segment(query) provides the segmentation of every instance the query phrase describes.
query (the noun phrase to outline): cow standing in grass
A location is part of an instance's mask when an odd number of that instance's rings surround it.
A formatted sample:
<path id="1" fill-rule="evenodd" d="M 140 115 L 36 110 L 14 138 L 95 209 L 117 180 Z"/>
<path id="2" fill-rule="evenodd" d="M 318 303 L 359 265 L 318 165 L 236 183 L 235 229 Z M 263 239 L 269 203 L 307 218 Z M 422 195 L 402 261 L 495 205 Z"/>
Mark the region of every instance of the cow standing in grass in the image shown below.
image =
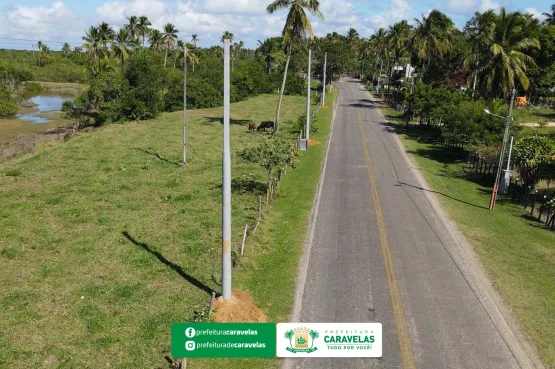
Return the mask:
<path id="1" fill-rule="evenodd" d="M 253 133 L 254 132 L 256 128 L 256 124 L 253 122 L 248 124 L 250 125 L 249 126 L 248 131 L 249 133 Z"/>
<path id="2" fill-rule="evenodd" d="M 265 132 L 267 128 L 273 129 L 274 127 L 274 122 L 272 121 L 264 121 L 258 126 L 257 131 L 264 130 Z"/>

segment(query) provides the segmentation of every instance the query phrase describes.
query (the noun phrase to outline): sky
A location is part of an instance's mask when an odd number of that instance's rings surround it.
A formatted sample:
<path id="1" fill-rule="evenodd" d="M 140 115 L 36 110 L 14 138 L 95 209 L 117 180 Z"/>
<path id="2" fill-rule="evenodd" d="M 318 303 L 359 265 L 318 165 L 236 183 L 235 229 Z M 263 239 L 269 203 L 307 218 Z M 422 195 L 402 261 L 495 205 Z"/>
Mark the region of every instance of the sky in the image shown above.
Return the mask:
<path id="1" fill-rule="evenodd" d="M 258 40 L 280 35 L 285 21 L 286 10 L 270 15 L 264 11 L 271 0 L 61 0 L 0 0 L 0 48 L 29 49 L 40 39 L 54 50 L 60 49 L 63 42 L 68 42 L 73 47 L 81 45 L 85 29 L 104 20 L 118 30 L 130 15 L 146 15 L 157 29 L 161 29 L 165 23 L 170 22 L 179 30 L 179 38 L 189 42 L 192 34 L 197 34 L 200 39 L 199 46 L 205 47 L 219 44 L 222 33 L 227 30 L 235 34 L 235 39 L 244 41 L 246 47 L 255 48 Z M 324 16 L 324 21 L 311 16 L 314 33 L 318 36 L 324 36 L 330 32 L 346 33 L 350 27 L 356 28 L 361 37 L 368 37 L 380 27 L 386 27 L 403 19 L 411 21 L 429 13 L 433 9 L 441 10 L 451 17 L 458 27 L 462 28 L 475 11 L 498 10 L 502 7 L 512 10 L 531 13 L 543 21 L 542 13 L 550 10 L 551 0 L 396 0 L 320 0 L 320 8 Z"/>

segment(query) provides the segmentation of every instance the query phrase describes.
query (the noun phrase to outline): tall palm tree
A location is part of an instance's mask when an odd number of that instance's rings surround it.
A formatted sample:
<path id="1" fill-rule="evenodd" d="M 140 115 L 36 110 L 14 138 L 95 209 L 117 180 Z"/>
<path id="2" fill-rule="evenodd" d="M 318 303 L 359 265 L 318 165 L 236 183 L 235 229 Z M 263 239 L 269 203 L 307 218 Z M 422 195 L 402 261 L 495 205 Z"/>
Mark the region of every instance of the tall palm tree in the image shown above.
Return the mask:
<path id="1" fill-rule="evenodd" d="M 163 38 L 163 34 L 158 30 L 156 29 L 152 29 L 149 34 L 149 41 L 151 45 L 152 46 L 150 47 L 156 51 L 160 51 L 162 48 L 164 44 Z"/>
<path id="2" fill-rule="evenodd" d="M 323 15 L 319 9 L 319 0 L 274 0 L 267 8 L 267 13 L 272 14 L 283 9 L 288 9 L 288 13 L 284 27 L 282 32 L 284 45 L 287 51 L 287 57 L 282 84 L 279 96 L 274 129 L 274 135 L 277 134 L 279 125 L 279 117 L 282 100 L 285 87 L 287 74 L 293 46 L 297 46 L 300 41 L 308 36 L 310 40 L 314 39 L 311 23 L 305 11 L 305 9 L 321 19 L 323 19 Z"/>
<path id="3" fill-rule="evenodd" d="M 234 38 L 234 34 L 228 31 L 225 31 L 221 38 L 221 42 L 223 43 L 225 39 L 229 39 L 231 44 Z"/>
<path id="4" fill-rule="evenodd" d="M 100 59 L 98 64 L 92 65 L 89 68 L 89 69 L 93 76 L 96 76 L 101 74 L 115 71 L 115 69 L 109 60 L 104 59 Z"/>
<path id="5" fill-rule="evenodd" d="M 451 47 L 451 41 L 454 24 L 451 19 L 441 12 L 437 10 L 432 10 L 428 16 L 422 16 L 422 20 L 415 18 L 416 27 L 411 41 L 411 45 L 418 58 L 423 62 L 423 67 L 427 61 L 428 66 L 431 58 L 437 58 L 442 59 L 444 55 Z"/>
<path id="6" fill-rule="evenodd" d="M 483 13 L 476 12 L 474 16 L 468 21 L 465 27 L 464 32 L 469 44 L 469 48 L 467 50 L 467 54 L 463 62 L 463 66 L 471 71 L 473 87 L 472 88 L 474 97 L 479 77 L 480 71 L 487 62 L 488 49 L 491 43 L 495 26 L 496 15 L 493 10 L 489 10 Z"/>
<path id="7" fill-rule="evenodd" d="M 199 39 L 197 34 L 193 34 L 192 37 L 191 41 L 193 44 L 195 49 L 197 47 L 197 43 L 201 40 Z"/>
<path id="8" fill-rule="evenodd" d="M 351 43 L 355 41 L 359 38 L 359 33 L 354 28 L 350 28 L 346 36 L 348 44 L 349 43 Z"/>
<path id="9" fill-rule="evenodd" d="M 112 49 L 115 57 L 121 60 L 121 69 L 123 70 L 125 60 L 129 57 L 131 52 L 133 48 L 137 46 L 138 40 L 132 37 L 130 31 L 124 28 L 121 28 L 114 39 L 112 46 Z"/>
<path id="10" fill-rule="evenodd" d="M 490 89 L 495 95 L 502 91 L 506 98 L 509 94 L 511 89 L 515 88 L 515 81 L 517 80 L 525 90 L 528 90 L 530 83 L 526 73 L 530 69 L 536 69 L 537 67 L 532 57 L 525 53 L 531 50 L 541 48 L 538 39 L 529 36 L 525 31 L 526 21 L 522 14 L 518 12 L 507 13 L 504 7 L 496 17 L 495 26 L 492 33 L 492 37 L 488 55 L 488 62 L 484 67 L 487 78 L 487 84 Z"/>
<path id="11" fill-rule="evenodd" d="M 112 42 L 116 36 L 114 29 L 105 22 L 103 22 L 99 24 L 98 29 L 101 37 L 105 45 L 107 46 L 107 44 Z"/>
<path id="12" fill-rule="evenodd" d="M 128 22 L 129 23 L 124 26 L 129 32 L 132 38 L 137 38 L 141 35 L 140 30 L 139 22 L 137 16 L 129 16 L 131 17 L 127 17 Z"/>
<path id="13" fill-rule="evenodd" d="M 269 74 L 271 73 L 272 66 L 281 66 L 285 62 L 286 58 L 285 54 L 274 39 L 267 39 L 263 41 L 265 42 L 258 41 L 259 46 L 256 51 L 256 55 L 257 59 L 265 63 L 266 67 L 266 73 Z"/>
<path id="14" fill-rule="evenodd" d="M 173 47 L 177 38 L 178 31 L 173 24 L 169 23 L 168 23 L 164 25 L 164 29 L 162 39 L 164 41 L 165 47 L 165 52 L 164 67 L 166 67 L 167 58 L 168 50 Z"/>
<path id="15" fill-rule="evenodd" d="M 387 43 L 391 53 L 392 61 L 390 68 L 388 88 L 388 92 L 390 90 L 391 82 L 393 76 L 393 72 L 394 68 L 401 58 L 407 54 L 410 38 L 411 27 L 405 19 L 389 27 L 387 38 Z"/>
<path id="16" fill-rule="evenodd" d="M 66 58 L 71 54 L 71 50 L 70 46 L 67 42 L 63 44 L 62 50 L 61 50 L 65 57 Z"/>
<path id="17" fill-rule="evenodd" d="M 50 50 L 48 46 L 43 43 L 42 42 L 41 48 L 39 52 L 39 55 L 38 64 L 40 67 L 44 65 L 45 60 L 50 56 Z"/>
<path id="18" fill-rule="evenodd" d="M 142 39 L 142 45 L 144 48 L 145 40 L 150 31 L 150 28 L 148 28 L 152 25 L 151 23 L 146 16 L 143 15 L 138 18 L 137 27 L 138 28 L 138 32 Z"/>
<path id="19" fill-rule="evenodd" d="M 544 25 L 555 25 L 555 4 L 552 4 L 550 10 L 551 8 L 551 13 L 548 13 L 544 12 L 543 14 L 546 18 L 543 22 Z"/>
<path id="20" fill-rule="evenodd" d="M 186 51 L 187 59 L 187 67 L 190 66 L 192 67 L 192 71 L 194 72 L 195 65 L 197 65 L 200 61 L 197 55 L 193 52 L 192 53 L 192 49 L 194 49 L 194 45 L 189 44 L 185 44 L 183 41 L 179 40 L 177 42 L 177 48 L 178 52 L 177 54 L 177 58 L 176 58 L 179 65 L 183 65 L 183 57 L 185 52 L 185 48 L 187 48 L 187 53 Z"/>
<path id="21" fill-rule="evenodd" d="M 107 54 L 106 46 L 102 35 L 97 27 L 91 26 L 82 38 L 85 42 L 84 47 L 86 49 L 89 56 L 96 66 L 99 64 L 99 60 Z"/>

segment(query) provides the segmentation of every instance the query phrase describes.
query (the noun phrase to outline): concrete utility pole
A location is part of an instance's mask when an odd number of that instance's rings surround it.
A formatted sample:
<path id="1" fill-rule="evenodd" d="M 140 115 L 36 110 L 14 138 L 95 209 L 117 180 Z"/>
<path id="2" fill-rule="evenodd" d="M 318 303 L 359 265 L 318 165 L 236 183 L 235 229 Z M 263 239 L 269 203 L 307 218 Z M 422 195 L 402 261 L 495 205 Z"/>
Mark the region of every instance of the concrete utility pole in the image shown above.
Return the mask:
<path id="1" fill-rule="evenodd" d="M 512 171 L 510 169 L 510 165 L 512 153 L 514 138 L 514 136 L 511 136 L 511 139 L 509 149 L 508 159 L 507 166 L 506 170 L 503 171 L 504 173 L 503 179 L 501 181 L 499 190 L 501 194 L 506 195 L 508 192 L 512 175 Z"/>
<path id="2" fill-rule="evenodd" d="M 497 196 L 502 169 L 506 147 L 507 142 L 508 138 L 509 130 L 512 119 L 512 114 L 515 97 L 516 91 L 514 88 L 511 92 L 511 97 L 509 111 L 508 115 L 505 121 L 505 130 L 500 154 L 499 163 L 498 162 L 496 177 L 491 197 L 489 208 L 490 210 L 494 210 L 495 205 Z"/>
<path id="3" fill-rule="evenodd" d="M 327 63 L 327 52 L 325 52 L 324 68 L 323 75 L 323 88 L 321 105 L 324 106 L 325 106 L 325 102 L 326 86 L 326 81 Z"/>
<path id="4" fill-rule="evenodd" d="M 308 144 L 310 128 L 310 108 L 311 100 L 310 102 L 311 92 L 311 49 L 309 49 L 308 54 L 308 72 L 307 79 L 308 83 L 307 94 L 306 118 L 306 132 L 305 136 L 307 141 L 307 151 L 308 149 Z"/>
<path id="5" fill-rule="evenodd" d="M 231 281 L 231 271 L 232 267 L 231 262 L 231 171 L 230 148 L 230 39 L 224 40 L 224 137 L 223 160 L 222 183 L 223 195 L 222 212 L 222 295 L 225 300 L 230 299 L 232 294 Z"/>
<path id="6" fill-rule="evenodd" d="M 187 49 L 184 45 L 184 70 L 183 68 L 184 76 L 184 94 L 183 101 L 184 105 L 183 124 L 183 165 L 187 165 L 187 111 L 186 104 L 187 98 L 186 100 L 187 82 Z"/>

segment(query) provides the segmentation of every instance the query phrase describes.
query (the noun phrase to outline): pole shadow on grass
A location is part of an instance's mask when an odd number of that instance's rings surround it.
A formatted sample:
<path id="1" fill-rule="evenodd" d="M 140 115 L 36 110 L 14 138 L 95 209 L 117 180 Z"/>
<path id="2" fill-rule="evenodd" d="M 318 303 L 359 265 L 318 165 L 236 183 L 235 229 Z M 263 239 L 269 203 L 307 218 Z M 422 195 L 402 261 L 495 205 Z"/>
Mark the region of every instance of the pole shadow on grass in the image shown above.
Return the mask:
<path id="1" fill-rule="evenodd" d="M 455 198 L 451 196 L 438 191 L 430 190 L 417 186 L 413 185 L 403 182 L 399 182 L 399 184 L 395 186 L 407 186 L 421 190 L 433 193 L 438 194 L 456 201 L 467 205 L 479 208 L 488 210 L 488 208 L 484 206 L 478 205 L 462 200 Z"/>
<path id="2" fill-rule="evenodd" d="M 230 124 L 242 125 L 247 124 L 252 122 L 252 120 L 244 119 L 230 119 Z M 223 124 L 223 117 L 204 117 L 209 123 L 218 122 L 221 124 Z"/>
<path id="3" fill-rule="evenodd" d="M 187 273 L 178 265 L 168 260 L 159 252 L 151 249 L 148 244 L 140 242 L 132 237 L 128 232 L 124 231 L 122 235 L 133 244 L 142 248 L 146 251 L 155 256 L 159 261 L 173 270 L 177 273 L 188 282 L 194 286 L 204 291 L 210 295 L 215 291 L 211 288 Z"/>
<path id="4" fill-rule="evenodd" d="M 150 151 L 145 149 L 139 148 L 135 148 L 135 150 L 143 152 L 147 154 L 155 157 L 161 161 L 181 167 L 183 163 L 180 162 L 176 162 L 163 157 L 158 153 Z"/>

